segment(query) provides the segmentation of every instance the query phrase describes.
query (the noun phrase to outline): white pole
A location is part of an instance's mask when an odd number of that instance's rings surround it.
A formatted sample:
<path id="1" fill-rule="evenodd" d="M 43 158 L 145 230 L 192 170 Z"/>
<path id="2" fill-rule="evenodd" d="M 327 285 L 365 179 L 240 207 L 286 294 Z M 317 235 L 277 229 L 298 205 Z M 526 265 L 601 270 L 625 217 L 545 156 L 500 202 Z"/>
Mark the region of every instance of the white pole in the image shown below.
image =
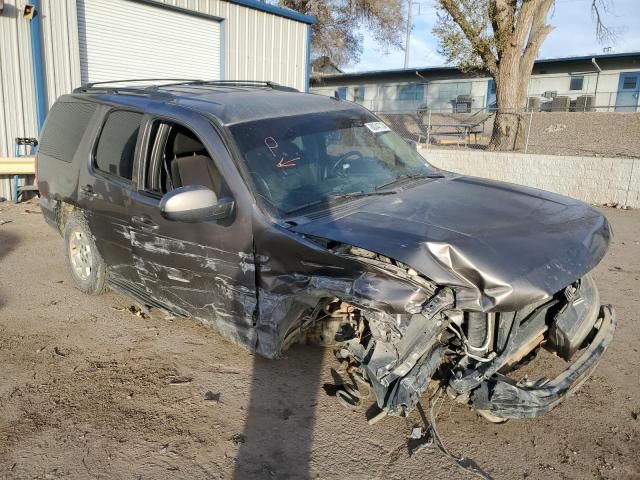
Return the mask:
<path id="1" fill-rule="evenodd" d="M 405 57 L 404 60 L 404 69 L 408 68 L 409 63 L 410 51 L 410 40 L 412 25 L 412 12 L 413 0 L 408 0 L 408 9 L 406 31 Z"/>
<path id="2" fill-rule="evenodd" d="M 527 132 L 525 147 L 524 153 L 526 154 L 528 150 L 530 133 L 531 133 L 531 128 L 533 112 L 533 109 L 531 109 L 530 114 Z"/>

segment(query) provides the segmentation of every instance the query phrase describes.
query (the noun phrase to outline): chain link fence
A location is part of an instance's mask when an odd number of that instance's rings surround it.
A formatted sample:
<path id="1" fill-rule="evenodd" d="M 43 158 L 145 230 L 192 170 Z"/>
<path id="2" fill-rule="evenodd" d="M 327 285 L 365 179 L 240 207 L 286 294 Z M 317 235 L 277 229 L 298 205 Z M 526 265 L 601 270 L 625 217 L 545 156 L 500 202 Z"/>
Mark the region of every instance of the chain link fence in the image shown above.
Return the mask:
<path id="1" fill-rule="evenodd" d="M 640 113 L 630 112 L 615 112 L 615 105 L 593 106 L 579 105 L 571 109 L 556 111 L 546 111 L 539 109 L 512 110 L 507 112 L 520 116 L 519 134 L 524 136 L 521 151 L 528 153 L 583 156 L 594 156 L 640 158 Z M 425 108 L 410 112 L 376 112 L 386 123 L 402 136 L 425 146 L 437 146 L 447 148 L 470 148 L 485 149 L 491 140 L 496 112 L 489 109 L 470 109 L 456 112 Z"/>

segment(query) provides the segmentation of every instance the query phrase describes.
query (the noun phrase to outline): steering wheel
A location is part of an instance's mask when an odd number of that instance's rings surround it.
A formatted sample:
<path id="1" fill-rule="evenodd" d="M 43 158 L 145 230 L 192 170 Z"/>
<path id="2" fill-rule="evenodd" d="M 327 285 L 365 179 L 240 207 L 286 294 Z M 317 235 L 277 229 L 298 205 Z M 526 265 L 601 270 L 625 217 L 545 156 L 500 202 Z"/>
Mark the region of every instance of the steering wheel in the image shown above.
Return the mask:
<path id="1" fill-rule="evenodd" d="M 341 168 L 339 168 L 342 164 L 348 160 L 360 160 L 364 158 L 361 152 L 357 151 L 349 151 L 339 157 L 337 161 L 332 165 L 328 173 L 337 176 L 345 176 L 348 168 L 346 165 Z"/>

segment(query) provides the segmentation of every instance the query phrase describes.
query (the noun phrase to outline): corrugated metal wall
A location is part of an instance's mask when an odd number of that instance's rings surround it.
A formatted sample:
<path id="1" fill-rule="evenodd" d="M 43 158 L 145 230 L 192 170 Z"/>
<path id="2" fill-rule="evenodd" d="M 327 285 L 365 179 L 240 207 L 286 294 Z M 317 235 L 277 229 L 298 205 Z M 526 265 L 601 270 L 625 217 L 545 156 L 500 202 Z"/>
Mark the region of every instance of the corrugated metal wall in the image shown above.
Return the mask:
<path id="1" fill-rule="evenodd" d="M 77 0 L 80 47 L 81 76 L 83 83 L 112 80 L 121 76 L 125 65 L 127 78 L 203 78 L 215 80 L 221 77 L 221 22 L 209 17 L 185 13 L 176 9 L 125 0 Z"/>
<path id="2" fill-rule="evenodd" d="M 269 80 L 304 90 L 306 86 L 307 34 L 309 26 L 300 22 L 221 0 L 157 0 L 159 2 L 224 18 L 223 24 L 225 41 L 223 55 L 225 79 Z M 29 21 L 23 18 L 22 10 L 26 2 L 22 0 L 4 0 L 4 9 L 0 14 L 0 157 L 12 156 L 15 137 L 37 137 L 37 127 L 31 52 Z M 50 106 L 58 96 L 80 85 L 80 66 L 76 0 L 41 0 L 42 6 L 43 47 L 45 59 L 47 100 Z"/>
<path id="3" fill-rule="evenodd" d="M 225 79 L 268 80 L 297 88 L 302 91 L 306 88 L 307 60 L 307 33 L 309 26 L 303 23 L 221 0 L 158 0 L 163 3 L 220 17 L 224 19 L 225 44 L 224 49 Z"/>
<path id="4" fill-rule="evenodd" d="M 22 9 L 25 3 L 15 0 L 5 0 L 4 9 L 0 14 L 0 157 L 7 156 L 13 156 L 13 147 L 16 137 L 37 137 L 37 126 L 31 51 L 29 22 L 23 19 Z"/>
<path id="5" fill-rule="evenodd" d="M 76 0 L 41 0 L 42 5 L 43 37 L 43 47 L 45 59 L 45 67 L 47 95 L 48 103 L 50 107 L 60 95 L 68 93 L 80 85 L 80 59 L 78 37 Z"/>

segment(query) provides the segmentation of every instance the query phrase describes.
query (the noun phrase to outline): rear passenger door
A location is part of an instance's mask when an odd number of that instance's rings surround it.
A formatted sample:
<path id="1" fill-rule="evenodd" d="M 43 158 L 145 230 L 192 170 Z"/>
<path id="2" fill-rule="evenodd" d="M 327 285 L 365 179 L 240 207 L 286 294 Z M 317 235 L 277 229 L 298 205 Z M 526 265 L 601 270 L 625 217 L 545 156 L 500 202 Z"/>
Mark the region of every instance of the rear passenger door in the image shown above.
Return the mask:
<path id="1" fill-rule="evenodd" d="M 129 230 L 133 172 L 138 148 L 138 139 L 143 117 L 141 112 L 117 108 L 110 110 L 106 113 L 92 150 L 87 171 L 81 173 L 78 191 L 78 204 L 87 211 L 88 219 L 97 247 L 108 266 L 109 282 L 117 286 L 133 291 L 140 280 L 132 261 L 130 235 Z"/>
<path id="2" fill-rule="evenodd" d="M 161 118 L 150 116 L 145 129 L 145 150 L 137 180 L 138 190 L 132 194 L 131 237 L 133 259 L 152 304 L 157 303 L 175 312 L 191 316 L 215 327 L 222 335 L 243 343 L 254 344 L 253 318 L 256 304 L 255 276 L 250 216 L 247 212 L 220 167 L 230 168 L 233 163 L 220 138 L 209 121 L 193 113 L 190 118 Z M 162 217 L 159 206 L 162 196 L 172 189 L 188 185 L 204 185 L 214 190 L 218 197 L 233 198 L 236 202 L 235 212 L 226 219 L 188 223 L 168 220 Z"/>

